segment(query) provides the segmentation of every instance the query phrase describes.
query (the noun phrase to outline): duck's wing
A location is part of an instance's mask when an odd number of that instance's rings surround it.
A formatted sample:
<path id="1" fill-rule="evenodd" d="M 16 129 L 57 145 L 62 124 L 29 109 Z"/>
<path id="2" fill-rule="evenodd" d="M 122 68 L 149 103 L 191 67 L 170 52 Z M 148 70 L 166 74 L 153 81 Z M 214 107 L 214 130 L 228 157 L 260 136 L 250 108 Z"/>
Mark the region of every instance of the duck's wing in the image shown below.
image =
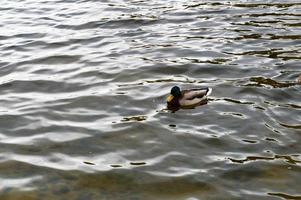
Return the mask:
<path id="1" fill-rule="evenodd" d="M 183 94 L 183 99 L 186 100 L 191 100 L 195 98 L 205 98 L 211 94 L 212 90 L 211 88 L 202 88 L 200 89 L 194 89 L 185 91 L 184 96 Z"/>

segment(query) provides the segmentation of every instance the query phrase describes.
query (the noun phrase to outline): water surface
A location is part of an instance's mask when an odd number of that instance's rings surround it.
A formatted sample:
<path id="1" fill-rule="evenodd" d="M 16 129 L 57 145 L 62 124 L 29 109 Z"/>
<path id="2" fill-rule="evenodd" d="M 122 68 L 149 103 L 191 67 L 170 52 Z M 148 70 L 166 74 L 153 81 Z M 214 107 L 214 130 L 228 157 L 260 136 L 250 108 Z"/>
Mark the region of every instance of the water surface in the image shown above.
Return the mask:
<path id="1" fill-rule="evenodd" d="M 112 0 L 6 0 L 1 4 L 0 31 L 0 87 L 1 93 L 0 118 L 0 200 L 74 199 L 78 200 L 123 199 L 158 199 L 162 200 L 231 199 L 301 199 L 301 103 L 301 88 L 295 81 L 301 72 L 301 3 L 297 1 L 247 1 L 204 1 L 156 0 L 152 1 Z M 213 92 L 207 105 L 191 110 L 183 110 L 173 113 L 166 111 L 165 98 L 174 84 L 183 88 L 212 87 Z"/>

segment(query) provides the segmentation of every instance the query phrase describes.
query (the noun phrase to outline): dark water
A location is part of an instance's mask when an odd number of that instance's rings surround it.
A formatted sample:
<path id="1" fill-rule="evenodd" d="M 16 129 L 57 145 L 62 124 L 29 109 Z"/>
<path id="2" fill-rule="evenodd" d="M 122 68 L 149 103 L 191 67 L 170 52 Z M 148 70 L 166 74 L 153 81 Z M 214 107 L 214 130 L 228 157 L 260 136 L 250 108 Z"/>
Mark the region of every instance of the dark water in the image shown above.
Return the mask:
<path id="1" fill-rule="evenodd" d="M 301 199 L 301 87 L 294 82 L 301 71 L 301 1 L 206 1 L 156 0 L 152 1 L 136 0 L 4 0 L 0 7 L 0 73 L 1 77 L 0 132 L 0 200 L 46 200 L 50 199 L 61 200 L 71 199 L 78 200 L 141 200 L 253 199 Z M 165 98 L 174 84 L 184 88 L 209 86 L 214 89 L 208 105 L 191 110 L 182 110 L 172 114 L 165 110 Z"/>

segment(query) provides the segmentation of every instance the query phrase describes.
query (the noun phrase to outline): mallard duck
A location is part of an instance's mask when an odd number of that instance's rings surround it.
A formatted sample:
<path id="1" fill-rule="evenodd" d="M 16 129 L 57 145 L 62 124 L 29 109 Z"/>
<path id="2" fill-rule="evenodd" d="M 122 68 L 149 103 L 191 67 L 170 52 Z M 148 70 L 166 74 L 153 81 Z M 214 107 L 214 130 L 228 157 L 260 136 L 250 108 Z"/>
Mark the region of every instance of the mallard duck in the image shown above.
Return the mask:
<path id="1" fill-rule="evenodd" d="M 212 90 L 211 88 L 205 88 L 195 89 L 185 90 L 181 91 L 181 90 L 178 86 L 174 86 L 171 90 L 170 94 L 167 99 L 167 107 L 169 110 L 176 111 L 180 109 L 181 108 L 185 109 L 189 108 L 193 108 L 197 106 L 206 104 L 207 102 L 207 97 L 211 94 Z"/>

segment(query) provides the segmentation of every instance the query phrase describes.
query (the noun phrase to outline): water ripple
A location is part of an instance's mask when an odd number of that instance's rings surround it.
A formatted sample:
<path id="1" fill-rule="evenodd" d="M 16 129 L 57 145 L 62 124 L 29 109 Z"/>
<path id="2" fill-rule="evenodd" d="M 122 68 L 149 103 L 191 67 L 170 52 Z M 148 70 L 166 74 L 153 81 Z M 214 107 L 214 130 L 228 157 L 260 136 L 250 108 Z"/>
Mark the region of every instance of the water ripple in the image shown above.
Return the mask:
<path id="1" fill-rule="evenodd" d="M 191 199 L 300 199 L 299 179 L 300 169 L 300 85 L 298 81 L 300 74 L 300 3 L 290 0 L 285 2 L 277 1 L 181 1 L 109 0 L 105 1 L 85 0 L 65 0 L 43 1 L 26 0 L 22 1 L 6 1 L 0 9 L 3 17 L 0 23 L 0 87 L 1 93 L 0 116 L 0 199 L 77 199 Z M 166 110 L 166 99 L 173 85 L 186 89 L 212 86 L 213 90 L 207 105 L 189 110 L 183 110 L 173 113 Z"/>

